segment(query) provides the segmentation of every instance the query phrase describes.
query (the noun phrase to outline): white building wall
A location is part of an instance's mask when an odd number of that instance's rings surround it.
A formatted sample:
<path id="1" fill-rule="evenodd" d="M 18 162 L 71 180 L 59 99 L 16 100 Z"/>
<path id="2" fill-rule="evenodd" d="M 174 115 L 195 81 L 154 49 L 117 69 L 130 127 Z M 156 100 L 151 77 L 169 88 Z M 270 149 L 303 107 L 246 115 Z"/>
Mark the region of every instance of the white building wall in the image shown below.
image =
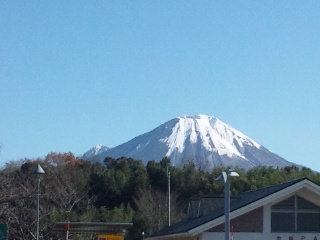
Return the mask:
<path id="1" fill-rule="evenodd" d="M 247 233 L 235 232 L 230 238 L 233 240 L 320 240 L 320 233 Z M 202 235 L 200 239 L 203 240 L 220 240 L 224 239 L 224 232 L 203 232 Z"/>

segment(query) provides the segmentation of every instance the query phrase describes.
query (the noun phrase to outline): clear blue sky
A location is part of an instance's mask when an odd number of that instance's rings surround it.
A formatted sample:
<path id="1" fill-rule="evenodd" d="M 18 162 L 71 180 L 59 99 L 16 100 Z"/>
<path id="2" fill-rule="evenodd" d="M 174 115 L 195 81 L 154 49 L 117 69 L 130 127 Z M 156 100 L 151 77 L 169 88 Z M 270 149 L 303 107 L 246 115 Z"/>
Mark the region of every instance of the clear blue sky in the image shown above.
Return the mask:
<path id="1" fill-rule="evenodd" d="M 182 0 L 122 1 L 25 1 L 5 0 L 0 2 L 0 143 L 2 147 L 0 154 L 0 163 L 27 158 L 43 157 L 50 152 L 72 152 L 76 155 L 82 154 L 97 144 L 114 147 L 154 128 L 175 117 L 187 115 L 204 114 L 217 117 L 284 158 L 320 171 L 320 19 L 320 1 L 280 1 L 270 0 L 248 1 L 186 1 Z"/>

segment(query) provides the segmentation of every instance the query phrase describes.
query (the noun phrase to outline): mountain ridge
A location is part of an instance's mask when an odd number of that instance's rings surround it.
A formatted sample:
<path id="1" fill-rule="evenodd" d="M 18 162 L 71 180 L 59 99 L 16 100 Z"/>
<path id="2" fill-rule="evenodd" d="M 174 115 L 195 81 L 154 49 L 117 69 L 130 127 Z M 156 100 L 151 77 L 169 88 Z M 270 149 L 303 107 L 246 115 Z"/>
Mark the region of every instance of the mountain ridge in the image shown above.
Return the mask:
<path id="1" fill-rule="evenodd" d="M 231 167 L 240 167 L 246 169 L 259 166 L 263 166 L 282 167 L 290 165 L 297 165 L 273 153 L 261 145 L 244 134 L 221 121 L 217 118 L 201 114 L 198 115 L 178 117 L 170 120 L 151 130 L 113 148 L 108 148 L 101 145 L 94 150 L 90 149 L 83 157 L 92 161 L 104 162 L 105 157 L 119 158 L 120 157 L 130 157 L 141 161 L 145 164 L 151 160 L 159 161 L 164 157 L 169 157 L 173 166 L 182 166 L 188 163 L 194 163 L 198 169 L 209 170 L 216 166 Z"/>

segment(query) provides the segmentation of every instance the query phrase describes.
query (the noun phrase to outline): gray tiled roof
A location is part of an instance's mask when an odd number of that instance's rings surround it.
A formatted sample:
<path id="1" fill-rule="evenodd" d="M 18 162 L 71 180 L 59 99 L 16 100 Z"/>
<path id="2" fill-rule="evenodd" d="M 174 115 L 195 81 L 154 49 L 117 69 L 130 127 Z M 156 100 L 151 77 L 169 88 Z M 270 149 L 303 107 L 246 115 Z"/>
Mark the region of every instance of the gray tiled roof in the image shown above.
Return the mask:
<path id="1" fill-rule="evenodd" d="M 224 207 L 219 208 L 214 211 L 199 217 L 185 219 L 177 223 L 167 227 L 156 233 L 149 237 L 153 237 L 169 235 L 183 233 L 185 233 L 192 229 L 193 229 L 213 220 L 224 215 Z M 231 202 L 230 207 L 230 212 L 234 211 L 238 209 L 246 206 L 254 202 L 264 198 L 272 194 L 282 190 L 299 182 L 305 179 L 299 179 L 280 184 L 274 185 L 267 187 L 255 190 L 245 192 L 241 193 L 235 201 Z"/>

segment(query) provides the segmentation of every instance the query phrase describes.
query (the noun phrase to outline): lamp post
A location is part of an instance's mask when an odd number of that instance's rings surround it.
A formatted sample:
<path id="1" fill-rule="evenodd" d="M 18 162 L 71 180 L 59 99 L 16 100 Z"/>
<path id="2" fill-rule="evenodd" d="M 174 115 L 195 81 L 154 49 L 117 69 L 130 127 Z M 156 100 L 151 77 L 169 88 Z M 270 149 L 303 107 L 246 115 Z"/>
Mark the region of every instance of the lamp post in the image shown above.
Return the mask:
<path id="1" fill-rule="evenodd" d="M 36 236 L 36 240 L 39 240 L 39 228 L 40 210 L 40 189 L 41 175 L 45 173 L 45 172 L 42 167 L 41 167 L 39 163 L 38 165 L 34 167 L 33 172 L 35 174 L 36 174 L 38 179 L 37 183 L 37 223 Z"/>
<path id="2" fill-rule="evenodd" d="M 225 189 L 225 240 L 230 240 L 230 182 L 232 177 L 238 177 L 239 175 L 238 173 L 233 171 L 230 169 L 227 170 L 222 172 L 216 179 L 216 180 L 220 180 L 224 181 Z"/>

